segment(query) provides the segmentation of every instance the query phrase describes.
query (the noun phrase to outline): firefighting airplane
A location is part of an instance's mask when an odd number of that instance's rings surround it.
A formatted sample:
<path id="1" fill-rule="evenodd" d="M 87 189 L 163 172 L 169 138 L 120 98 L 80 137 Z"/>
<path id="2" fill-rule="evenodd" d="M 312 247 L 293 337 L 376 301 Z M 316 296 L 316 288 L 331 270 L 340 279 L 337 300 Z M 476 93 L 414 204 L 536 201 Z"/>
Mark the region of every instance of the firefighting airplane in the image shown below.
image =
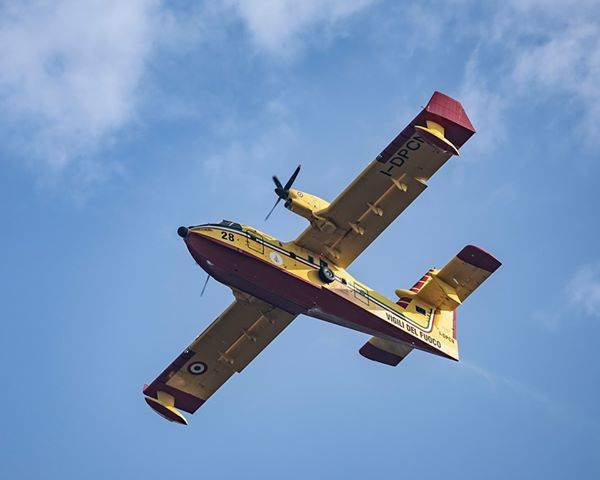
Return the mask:
<path id="1" fill-rule="evenodd" d="M 240 372 L 301 313 L 359 331 L 372 336 L 359 350 L 360 354 L 373 361 L 395 366 L 415 349 L 458 361 L 456 310 L 469 295 L 502 264 L 491 255 L 476 246 L 466 246 L 442 269 L 430 269 L 410 290 L 396 289 L 397 301 L 387 299 L 353 277 L 346 269 L 425 189 L 429 178 L 476 132 L 459 102 L 436 91 L 426 106 L 409 124 L 332 203 L 292 188 L 299 171 L 299 166 L 285 185 L 273 176 L 278 203 L 283 199 L 285 207 L 308 220 L 310 224 L 296 240 L 284 243 L 252 227 L 229 221 L 179 228 L 178 232 L 195 261 L 213 278 L 232 288 L 235 299 L 230 306 L 143 391 L 148 406 L 170 421 L 188 424 L 180 410 L 193 413 L 236 372 Z"/>

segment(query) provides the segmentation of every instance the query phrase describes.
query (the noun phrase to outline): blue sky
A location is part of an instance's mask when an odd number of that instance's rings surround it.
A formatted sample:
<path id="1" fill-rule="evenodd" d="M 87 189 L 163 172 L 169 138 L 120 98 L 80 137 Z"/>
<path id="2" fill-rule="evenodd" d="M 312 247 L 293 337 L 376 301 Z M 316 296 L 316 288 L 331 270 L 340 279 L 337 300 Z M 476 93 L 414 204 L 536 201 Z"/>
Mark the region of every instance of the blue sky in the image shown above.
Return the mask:
<path id="1" fill-rule="evenodd" d="M 406 2 L 347 0 L 185 2 L 52 1 L 0 2 L 0 210 L 3 221 L 2 237 L 0 360 L 3 364 L 0 475 L 4 478 L 362 478 L 369 476 L 416 478 L 596 478 L 600 475 L 599 366 L 596 350 L 600 311 L 599 193 L 600 101 L 600 12 L 594 1 Z M 384 294 L 410 286 L 431 266 L 441 266 L 469 242 L 492 251 L 505 264 L 459 311 L 460 364 L 414 351 L 397 369 L 369 362 L 357 353 L 367 336 L 301 316 L 242 374 L 234 377 L 182 428 L 159 419 L 145 404 L 140 390 L 231 301 L 231 291 L 215 282 L 199 297 L 204 277 L 175 233 L 178 226 L 227 218 L 251 224 L 284 240 L 295 238 L 305 222 L 281 207 L 265 226 L 263 219 L 274 200 L 270 175 L 286 176 L 301 163 L 298 187 L 331 201 L 423 106 L 435 89 L 460 99 L 479 133 L 433 178 L 428 189 L 350 269 L 353 274 Z"/>

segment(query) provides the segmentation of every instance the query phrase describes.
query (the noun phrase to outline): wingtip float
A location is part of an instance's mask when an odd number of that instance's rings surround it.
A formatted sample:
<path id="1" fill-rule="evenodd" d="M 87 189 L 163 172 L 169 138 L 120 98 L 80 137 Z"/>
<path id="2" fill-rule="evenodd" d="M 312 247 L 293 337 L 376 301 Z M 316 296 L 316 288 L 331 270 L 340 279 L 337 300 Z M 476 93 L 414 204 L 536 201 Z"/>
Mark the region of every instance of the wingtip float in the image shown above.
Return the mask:
<path id="1" fill-rule="evenodd" d="M 460 155 L 458 148 L 454 145 L 444 136 L 445 130 L 441 125 L 431 121 L 427 121 L 426 126 L 415 125 L 415 129 L 420 132 L 422 137 L 430 144 L 439 148 L 446 152 L 450 152 L 458 156 Z"/>
<path id="2" fill-rule="evenodd" d="M 156 398 L 146 396 L 145 399 L 146 403 L 158 414 L 162 417 L 170 421 L 184 425 L 188 425 L 186 418 L 174 407 L 174 397 L 164 392 L 159 391 Z"/>
<path id="3" fill-rule="evenodd" d="M 236 372 L 240 372 L 301 313 L 365 333 L 372 337 L 358 350 L 363 357 L 382 364 L 396 366 L 415 349 L 458 361 L 457 308 L 502 264 L 490 254 L 472 244 L 465 247 L 441 269 L 431 269 L 409 289 L 396 289 L 397 300 L 388 299 L 352 276 L 346 269 L 426 188 L 429 178 L 465 144 L 475 131 L 460 102 L 436 91 L 426 106 L 332 203 L 292 188 L 300 169 L 296 169 L 284 187 L 275 176 L 277 203 L 283 199 L 286 208 L 308 220 L 309 226 L 293 241 L 284 243 L 255 228 L 230 221 L 182 227 L 177 230 L 195 261 L 212 277 L 231 288 L 235 298 L 232 304 L 144 390 L 145 400 L 154 411 L 172 422 L 188 424 L 181 411 L 193 413 Z"/>

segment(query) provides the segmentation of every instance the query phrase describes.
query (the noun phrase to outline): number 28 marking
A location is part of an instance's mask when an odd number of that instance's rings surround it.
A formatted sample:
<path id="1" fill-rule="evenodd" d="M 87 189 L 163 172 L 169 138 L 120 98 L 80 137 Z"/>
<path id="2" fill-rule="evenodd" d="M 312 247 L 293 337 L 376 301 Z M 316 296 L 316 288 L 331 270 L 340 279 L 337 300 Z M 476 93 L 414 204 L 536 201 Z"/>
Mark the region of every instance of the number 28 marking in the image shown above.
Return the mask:
<path id="1" fill-rule="evenodd" d="M 234 241 L 234 234 L 229 232 L 222 231 L 221 234 L 221 238 L 225 240 Z"/>

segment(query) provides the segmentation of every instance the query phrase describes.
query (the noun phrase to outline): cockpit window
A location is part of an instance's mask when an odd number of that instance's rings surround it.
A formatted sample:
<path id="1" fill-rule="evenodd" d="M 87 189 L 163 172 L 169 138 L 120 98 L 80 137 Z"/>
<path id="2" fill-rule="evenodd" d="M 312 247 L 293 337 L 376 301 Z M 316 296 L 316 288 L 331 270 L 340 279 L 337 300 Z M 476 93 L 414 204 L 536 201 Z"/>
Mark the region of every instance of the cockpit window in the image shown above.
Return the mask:
<path id="1" fill-rule="evenodd" d="M 224 226 L 230 228 L 237 230 L 242 231 L 242 226 L 238 223 L 233 222 L 226 220 L 222 220 L 218 225 Z"/>

